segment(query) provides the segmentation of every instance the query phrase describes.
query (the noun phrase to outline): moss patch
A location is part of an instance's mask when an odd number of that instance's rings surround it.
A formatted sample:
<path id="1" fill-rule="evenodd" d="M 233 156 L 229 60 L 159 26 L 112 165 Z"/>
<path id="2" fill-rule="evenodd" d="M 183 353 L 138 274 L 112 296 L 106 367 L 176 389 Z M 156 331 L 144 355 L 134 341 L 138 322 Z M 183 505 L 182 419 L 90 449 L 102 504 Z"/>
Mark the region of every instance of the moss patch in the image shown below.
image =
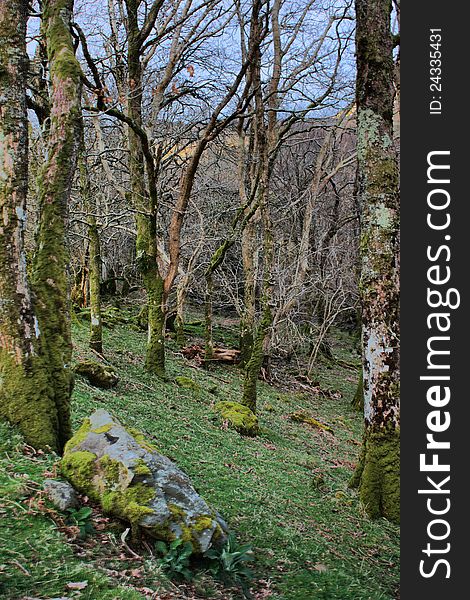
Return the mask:
<path id="1" fill-rule="evenodd" d="M 147 465 L 143 459 L 138 459 L 135 465 L 132 470 L 136 475 L 141 476 L 150 476 L 152 473 L 150 469 Z"/>
<path id="2" fill-rule="evenodd" d="M 400 519 L 400 436 L 399 429 L 384 429 L 380 430 L 366 430 L 359 463 L 350 483 L 350 487 L 358 487 L 360 499 L 367 513 L 373 518 L 385 517 L 395 523 L 399 523 Z"/>
<path id="3" fill-rule="evenodd" d="M 111 458 L 107 455 L 103 455 L 100 459 L 96 461 L 95 468 L 95 474 L 99 474 L 104 483 L 106 489 L 113 489 L 120 485 L 125 480 L 129 480 L 128 469 L 123 464 L 118 461 Z"/>
<path id="4" fill-rule="evenodd" d="M 80 427 L 77 431 L 67 443 L 64 449 L 64 454 L 68 453 L 72 449 L 80 444 L 87 436 L 90 431 L 91 427 L 90 419 L 86 418 Z"/>
<path id="5" fill-rule="evenodd" d="M 307 424 L 315 428 L 321 429 L 332 433 L 332 428 L 325 424 L 312 417 L 301 411 L 297 411 L 289 415 L 290 420 Z"/>
<path id="6" fill-rule="evenodd" d="M 77 451 L 65 454 L 60 463 L 60 469 L 64 477 L 68 479 L 78 490 L 86 494 L 94 500 L 99 500 L 98 496 L 91 486 L 91 481 L 94 475 L 96 455 L 88 451 Z"/>
<path id="7" fill-rule="evenodd" d="M 142 432 L 135 428 L 131 427 L 127 427 L 126 429 L 134 438 L 141 447 L 149 452 L 160 452 L 156 445 L 148 441 L 146 437 Z"/>
<path id="8" fill-rule="evenodd" d="M 113 423 L 109 423 L 102 426 L 92 430 L 92 432 L 97 434 L 104 433 L 105 433 L 111 429 L 113 425 L 111 424 Z"/>
<path id="9" fill-rule="evenodd" d="M 197 392 L 199 392 L 200 388 L 199 384 L 192 379 L 188 377 L 182 376 L 176 376 L 175 381 L 180 388 L 187 389 Z"/>
<path id="10" fill-rule="evenodd" d="M 229 426 L 244 435 L 251 436 L 256 436 L 259 432 L 259 426 L 257 417 L 248 407 L 237 402 L 223 401 L 215 404 L 215 409 L 224 420 L 228 422 Z"/>

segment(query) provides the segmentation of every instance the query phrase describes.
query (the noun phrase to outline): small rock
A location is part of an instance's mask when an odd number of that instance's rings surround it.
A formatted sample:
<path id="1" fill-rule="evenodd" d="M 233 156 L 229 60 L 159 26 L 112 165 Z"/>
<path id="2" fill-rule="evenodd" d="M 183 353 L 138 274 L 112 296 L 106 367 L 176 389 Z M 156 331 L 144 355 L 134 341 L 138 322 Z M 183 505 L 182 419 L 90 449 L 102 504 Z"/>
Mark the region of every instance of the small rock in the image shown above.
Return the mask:
<path id="1" fill-rule="evenodd" d="M 99 388 L 108 389 L 116 386 L 119 380 L 116 370 L 110 365 L 103 365 L 99 363 L 91 361 L 86 361 L 78 364 L 74 369 L 75 373 L 86 377 L 92 386 L 99 387 Z"/>
<path id="2" fill-rule="evenodd" d="M 75 490 L 71 484 L 67 482 L 49 479 L 44 482 L 43 487 L 49 500 L 61 511 L 65 511 L 70 508 L 77 508 L 79 505 L 79 501 Z"/>

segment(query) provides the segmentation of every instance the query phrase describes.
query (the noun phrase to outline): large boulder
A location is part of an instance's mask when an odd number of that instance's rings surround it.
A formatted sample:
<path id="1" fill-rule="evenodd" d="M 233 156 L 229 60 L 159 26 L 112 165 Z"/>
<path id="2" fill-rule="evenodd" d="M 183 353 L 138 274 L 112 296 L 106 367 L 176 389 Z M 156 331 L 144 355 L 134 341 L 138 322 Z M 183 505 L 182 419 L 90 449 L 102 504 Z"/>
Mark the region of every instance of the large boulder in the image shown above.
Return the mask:
<path id="1" fill-rule="evenodd" d="M 196 553 L 203 553 L 213 544 L 222 544 L 226 538 L 227 526 L 218 513 L 209 506 L 193 487 L 188 476 L 166 457 L 138 431 L 126 428 L 105 410 L 99 409 L 91 415 L 67 444 L 60 464 L 62 473 L 76 488 L 100 504 L 105 512 L 129 522 L 135 531 L 142 528 L 155 538 L 170 542 L 179 538 L 191 542 Z"/>

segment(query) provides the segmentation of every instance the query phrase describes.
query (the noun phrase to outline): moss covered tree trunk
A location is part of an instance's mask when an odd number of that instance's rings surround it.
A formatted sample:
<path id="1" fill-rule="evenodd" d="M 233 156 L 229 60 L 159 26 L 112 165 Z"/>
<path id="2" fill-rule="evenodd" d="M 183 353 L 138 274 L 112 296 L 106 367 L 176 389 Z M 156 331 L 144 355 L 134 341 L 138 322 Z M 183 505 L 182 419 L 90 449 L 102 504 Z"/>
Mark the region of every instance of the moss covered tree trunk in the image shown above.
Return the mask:
<path id="1" fill-rule="evenodd" d="M 148 315 L 148 337 L 145 364 L 147 370 L 160 376 L 165 377 L 165 349 L 164 345 L 166 300 L 162 276 L 159 271 L 157 260 L 156 205 L 156 191 L 153 183 L 153 165 L 149 165 L 146 173 L 142 140 L 133 128 L 129 127 L 129 163 L 133 206 L 136 210 L 137 240 L 136 238 L 137 265 L 142 276 L 147 295 Z M 140 3 L 136 0 L 127 0 L 128 20 L 128 116 L 137 127 L 142 127 L 142 89 L 141 39 L 138 18 L 138 7 Z M 146 174 L 151 189 L 146 188 Z"/>
<path id="2" fill-rule="evenodd" d="M 90 334 L 89 345 L 91 349 L 101 354 L 103 352 L 102 331 L 101 298 L 101 293 L 100 289 L 101 281 L 101 250 L 100 239 L 96 216 L 97 205 L 93 200 L 91 193 L 89 173 L 85 148 L 84 132 L 82 126 L 81 143 L 81 148 L 79 160 L 80 180 L 80 188 L 84 209 L 87 215 L 89 246 L 89 295 L 90 317 Z"/>
<path id="3" fill-rule="evenodd" d="M 213 306 L 214 284 L 214 273 L 222 264 L 229 249 L 233 246 L 235 240 L 233 231 L 229 235 L 216 250 L 210 259 L 209 264 L 205 272 L 206 291 L 205 296 L 205 359 L 208 361 L 212 360 L 214 348 L 213 333 Z M 236 227 L 236 221 L 232 226 L 233 230 Z"/>
<path id="4" fill-rule="evenodd" d="M 43 29 L 46 40 L 51 86 L 51 104 L 50 127 L 47 140 L 48 156 L 38 181 L 40 218 L 37 236 L 37 246 L 33 267 L 33 287 L 36 297 L 36 308 L 41 334 L 42 348 L 47 361 L 59 425 L 59 449 L 63 446 L 71 434 L 70 417 L 70 400 L 73 384 L 73 377 L 70 364 L 72 351 L 67 270 L 69 259 L 66 243 L 66 235 L 70 194 L 77 161 L 80 136 L 81 114 L 81 69 L 75 56 L 70 27 L 73 10 L 73 0 L 47 0 L 43 5 Z"/>
<path id="5" fill-rule="evenodd" d="M 35 314 L 27 278 L 24 248 L 24 233 L 28 179 L 28 135 L 26 101 L 26 74 L 28 65 L 25 40 L 28 9 L 28 2 L 23 0 L 0 0 L 0 159 L 1 163 L 0 192 L 0 418 L 5 418 L 19 427 L 28 442 L 34 446 L 44 448 L 48 446 L 57 451 L 61 449 L 62 442 L 68 433 L 67 423 L 60 422 L 46 364 L 41 353 L 41 332 Z"/>
<path id="6" fill-rule="evenodd" d="M 361 273 L 360 288 L 362 307 L 363 372 L 365 431 L 362 453 L 352 484 L 359 487 L 360 497 L 368 513 L 373 517 L 383 516 L 394 521 L 399 521 L 399 265 L 398 260 L 399 216 L 398 169 L 393 143 L 393 84 L 394 70 L 390 24 L 391 0 L 356 0 L 357 25 L 356 30 L 358 134 L 358 188 L 361 211 Z"/>
<path id="7" fill-rule="evenodd" d="M 25 83 L 26 56 L 25 51 L 25 31 L 27 16 L 27 5 L 17 1 L 0 4 L 0 13 L 3 68 L 0 72 L 1 84 L 5 89 L 1 97 L 7 99 L 2 108 L 2 126 L 7 128 L 1 137 L 7 177 L 2 182 L 3 222 L 2 235 L 6 235 L 2 248 L 2 315 L 2 393 L 8 400 L 1 409 L 11 421 L 18 424 L 33 445 L 43 447 L 47 445 L 60 452 L 70 435 L 70 398 L 73 381 L 70 367 L 71 345 L 66 270 L 68 259 L 65 247 L 65 234 L 70 189 L 76 164 L 80 121 L 80 67 L 75 58 L 69 26 L 74 2 L 63 0 L 50 0 L 43 4 L 43 30 L 46 40 L 52 92 L 50 122 L 48 134 L 48 158 L 38 182 L 40 215 L 32 282 L 36 299 L 35 316 L 32 309 L 26 276 L 26 269 L 23 248 L 23 234 L 27 180 L 27 133 Z M 16 304 L 16 327 L 12 322 L 12 308 Z M 14 288 L 16 292 L 15 300 L 10 296 Z"/>

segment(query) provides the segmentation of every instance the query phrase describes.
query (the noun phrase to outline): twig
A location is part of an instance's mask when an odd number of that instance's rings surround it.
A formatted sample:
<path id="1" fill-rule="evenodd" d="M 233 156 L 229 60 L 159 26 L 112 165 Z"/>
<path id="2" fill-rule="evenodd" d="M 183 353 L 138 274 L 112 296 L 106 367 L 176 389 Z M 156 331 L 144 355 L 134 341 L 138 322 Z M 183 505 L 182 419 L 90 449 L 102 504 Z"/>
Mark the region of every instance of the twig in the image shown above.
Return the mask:
<path id="1" fill-rule="evenodd" d="M 31 573 L 22 565 L 16 560 L 14 559 L 9 562 L 12 564 L 13 564 L 19 568 L 23 573 L 29 577 L 31 576 Z"/>
<path id="2" fill-rule="evenodd" d="M 346 369 L 355 371 L 359 369 L 360 365 L 352 363 L 349 362 L 341 359 L 335 358 L 334 363 Z"/>
<path id="3" fill-rule="evenodd" d="M 5 503 L 11 504 L 16 506 L 25 512 L 28 512 L 28 509 L 27 509 L 23 506 L 17 502 L 6 498 L 2 498 L 2 502 L 7 502 Z"/>
<path id="4" fill-rule="evenodd" d="M 109 362 L 104 356 L 94 349 L 91 349 L 91 353 L 92 352 L 96 355 L 103 361 L 108 364 L 110 364 Z"/>
<path id="5" fill-rule="evenodd" d="M 143 558 L 142 557 L 135 553 L 128 545 L 125 541 L 129 533 L 130 529 L 131 528 L 126 528 L 124 532 L 121 534 L 120 538 L 124 546 L 131 555 L 135 558 L 140 560 Z"/>

